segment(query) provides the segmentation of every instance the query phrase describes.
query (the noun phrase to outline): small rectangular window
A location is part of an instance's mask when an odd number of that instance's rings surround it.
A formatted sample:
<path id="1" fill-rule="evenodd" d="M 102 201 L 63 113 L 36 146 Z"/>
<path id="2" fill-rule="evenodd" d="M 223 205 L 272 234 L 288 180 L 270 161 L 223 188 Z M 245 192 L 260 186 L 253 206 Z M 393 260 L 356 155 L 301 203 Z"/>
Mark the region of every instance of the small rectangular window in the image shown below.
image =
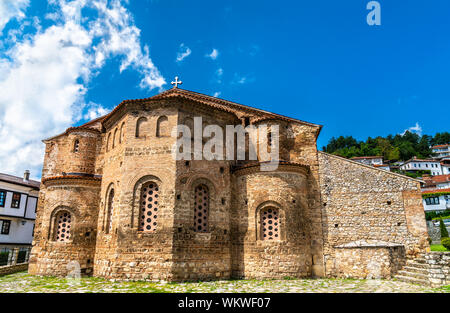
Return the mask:
<path id="1" fill-rule="evenodd" d="M 12 197 L 11 208 L 19 208 L 20 206 L 20 202 L 21 194 L 19 193 L 14 192 Z"/>
<path id="2" fill-rule="evenodd" d="M 1 190 L 0 191 L 0 207 L 4 207 L 5 206 L 6 192 L 7 191 Z"/>
<path id="3" fill-rule="evenodd" d="M 10 231 L 10 227 L 11 221 L 9 220 L 1 220 L 2 223 L 1 228 L 1 234 L 6 235 L 8 235 Z"/>
<path id="4" fill-rule="evenodd" d="M 431 197 L 426 199 L 425 200 L 426 204 L 429 205 L 438 205 L 439 203 L 439 197 Z"/>

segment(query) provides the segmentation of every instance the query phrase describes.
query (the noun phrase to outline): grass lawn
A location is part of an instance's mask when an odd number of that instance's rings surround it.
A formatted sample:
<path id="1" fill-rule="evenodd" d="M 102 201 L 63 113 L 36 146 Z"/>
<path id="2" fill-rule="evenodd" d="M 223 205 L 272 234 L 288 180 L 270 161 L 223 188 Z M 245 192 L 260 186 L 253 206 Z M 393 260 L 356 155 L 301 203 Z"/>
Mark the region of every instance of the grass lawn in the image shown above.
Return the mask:
<path id="1" fill-rule="evenodd" d="M 435 245 L 430 245 L 431 251 L 449 251 L 441 244 L 433 244 Z"/>
<path id="2" fill-rule="evenodd" d="M 78 280 L 62 278 L 32 276 L 25 272 L 0 276 L 0 293 L 72 293 L 194 293 L 198 292 L 227 293 L 344 293 L 359 293 L 363 292 L 396 293 L 450 293 L 450 285 L 439 288 L 434 288 L 392 280 L 372 279 L 367 280 L 355 279 L 335 279 L 331 278 L 313 279 L 308 278 L 302 279 L 262 280 L 229 280 L 202 282 L 169 283 L 165 282 L 148 282 L 140 281 L 136 282 L 114 281 L 92 277 L 82 278 Z"/>

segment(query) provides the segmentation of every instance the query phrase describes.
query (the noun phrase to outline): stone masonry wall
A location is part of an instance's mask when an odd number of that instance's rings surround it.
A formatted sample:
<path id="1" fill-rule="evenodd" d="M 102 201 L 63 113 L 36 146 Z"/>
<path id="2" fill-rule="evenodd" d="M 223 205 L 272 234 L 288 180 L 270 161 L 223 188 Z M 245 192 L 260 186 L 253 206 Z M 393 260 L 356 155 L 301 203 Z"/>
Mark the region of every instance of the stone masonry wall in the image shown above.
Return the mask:
<path id="1" fill-rule="evenodd" d="M 134 280 L 172 280 L 173 250 L 172 246 L 173 238 L 173 226 L 175 195 L 175 163 L 171 154 L 171 149 L 174 142 L 174 138 L 165 136 L 161 137 L 156 137 L 157 123 L 160 116 L 167 116 L 169 130 L 177 124 L 177 110 L 164 105 L 156 107 L 137 106 L 131 109 L 131 113 L 120 118 L 107 128 L 102 153 L 100 166 L 103 172 L 98 224 L 99 234 L 97 239 L 94 275 L 108 278 Z M 148 182 L 157 183 L 159 190 L 157 224 L 156 232 L 139 231 L 140 203 L 140 196 L 143 185 Z M 114 195 L 112 221 L 112 231 L 106 232 L 107 199 L 110 189 L 114 189 Z M 148 119 L 141 125 L 139 137 L 136 137 L 136 126 L 140 118 Z M 121 141 L 117 137 L 113 148 L 115 129 L 120 132 L 123 123 Z M 108 150 L 108 137 L 110 138 Z"/>
<path id="2" fill-rule="evenodd" d="M 426 226 L 424 212 L 422 205 L 419 182 L 407 177 L 364 165 L 335 156 L 320 152 L 319 156 L 320 170 L 320 183 L 322 191 L 322 206 L 323 228 L 325 238 L 324 247 L 324 255 L 327 275 L 344 275 L 351 272 L 351 266 L 344 270 L 336 257 L 336 246 L 359 240 L 369 241 L 373 240 L 402 245 L 405 249 L 406 255 L 412 256 L 425 252 L 428 247 Z"/>
<path id="3" fill-rule="evenodd" d="M 310 223 L 308 217 L 308 191 L 307 172 L 304 168 L 294 169 L 280 169 L 275 172 L 259 172 L 259 168 L 255 170 L 240 170 L 235 173 L 233 197 L 232 224 L 233 248 L 232 252 L 233 276 L 249 279 L 254 278 L 268 278 L 301 277 L 310 276 L 312 263 Z M 279 220 L 280 236 L 279 240 L 262 240 L 261 234 L 260 213 L 265 208 L 274 208 L 279 210 Z"/>
<path id="4" fill-rule="evenodd" d="M 378 279 L 382 278 L 387 279 L 391 278 L 397 271 L 401 269 L 404 264 L 404 248 L 400 246 L 392 247 L 382 247 L 378 246 L 370 247 L 365 247 L 343 248 L 337 248 L 335 252 L 335 265 L 336 263 L 335 275 L 339 277 L 351 278 L 374 279 Z"/>
<path id="5" fill-rule="evenodd" d="M 64 134 L 45 140 L 46 146 L 42 175 L 42 180 L 37 209 L 33 246 L 29 262 L 29 273 L 39 275 L 49 275 L 64 276 L 79 265 L 70 262 L 78 262 L 82 273 L 90 275 L 93 271 L 99 197 L 100 181 L 93 177 L 96 173 L 95 169 L 96 159 L 101 146 L 100 123 L 92 123 L 89 129 L 69 129 Z M 55 242 L 55 215 L 62 210 L 70 211 L 72 218 L 71 238 L 69 242 Z M 78 149 L 75 149 L 75 140 L 78 140 Z"/>
<path id="6" fill-rule="evenodd" d="M 46 186 L 41 186 L 41 190 L 38 204 L 35 231 L 32 250 L 29 262 L 29 273 L 35 275 L 41 275 L 64 276 L 73 269 L 73 265 L 67 265 L 72 262 L 78 262 L 82 274 L 92 274 L 94 261 L 94 256 L 97 228 L 97 212 L 99 188 L 99 183 L 80 180 L 71 181 L 62 180 Z M 55 226 L 55 216 L 59 210 L 68 210 L 72 216 L 71 240 L 67 242 L 56 242 L 54 238 Z"/>

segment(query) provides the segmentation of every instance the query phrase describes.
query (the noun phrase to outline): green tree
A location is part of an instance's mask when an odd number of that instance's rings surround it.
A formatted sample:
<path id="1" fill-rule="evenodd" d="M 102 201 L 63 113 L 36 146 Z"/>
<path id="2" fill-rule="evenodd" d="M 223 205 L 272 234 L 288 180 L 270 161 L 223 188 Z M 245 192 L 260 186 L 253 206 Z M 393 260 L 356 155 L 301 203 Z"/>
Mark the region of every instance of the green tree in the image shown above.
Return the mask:
<path id="1" fill-rule="evenodd" d="M 431 145 L 438 145 L 449 144 L 450 142 L 450 133 L 448 132 L 445 132 L 441 133 L 436 133 L 432 140 L 431 141 Z"/>

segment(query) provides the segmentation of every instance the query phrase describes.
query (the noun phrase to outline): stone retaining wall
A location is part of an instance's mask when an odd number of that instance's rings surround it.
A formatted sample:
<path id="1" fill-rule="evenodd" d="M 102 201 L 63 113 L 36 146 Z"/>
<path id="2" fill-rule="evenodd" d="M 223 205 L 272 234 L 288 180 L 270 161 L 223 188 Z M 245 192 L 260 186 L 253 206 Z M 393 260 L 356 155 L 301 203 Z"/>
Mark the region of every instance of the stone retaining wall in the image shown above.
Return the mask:
<path id="1" fill-rule="evenodd" d="M 400 245 L 377 244 L 365 244 L 355 244 L 352 246 L 348 245 L 337 247 L 335 255 L 335 266 L 336 270 L 335 275 L 338 277 L 370 279 L 381 279 L 379 278 L 389 279 L 401 269 L 405 262 L 405 251 L 404 247 Z"/>
<path id="2" fill-rule="evenodd" d="M 425 257 L 426 262 L 429 266 L 428 272 L 429 270 L 428 278 L 432 287 L 437 287 L 450 284 L 450 252 L 432 252 L 426 254 Z"/>
<path id="3" fill-rule="evenodd" d="M 11 274 L 18 272 L 25 271 L 28 269 L 28 263 L 22 263 L 24 264 L 20 264 L 9 266 L 4 266 L 0 267 L 0 276 Z"/>

